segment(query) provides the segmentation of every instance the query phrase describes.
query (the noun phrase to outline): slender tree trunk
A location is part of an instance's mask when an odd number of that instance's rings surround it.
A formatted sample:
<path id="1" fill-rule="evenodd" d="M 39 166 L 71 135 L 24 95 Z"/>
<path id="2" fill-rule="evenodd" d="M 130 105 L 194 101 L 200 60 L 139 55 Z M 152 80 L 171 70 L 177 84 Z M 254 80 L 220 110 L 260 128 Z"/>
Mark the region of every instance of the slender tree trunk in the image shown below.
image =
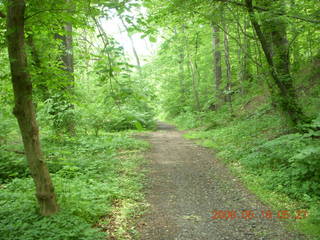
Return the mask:
<path id="1" fill-rule="evenodd" d="M 27 68 L 27 59 L 25 49 L 24 24 L 25 0 L 9 0 L 7 16 L 7 32 L 8 48 L 11 72 L 13 89 L 14 90 L 15 106 L 13 112 L 17 119 L 23 140 L 26 157 L 29 163 L 30 171 L 36 186 L 36 195 L 40 209 L 40 214 L 46 216 L 54 214 L 58 211 L 58 207 L 52 182 L 45 162 L 41 150 L 39 138 L 39 132 L 36 120 L 35 112 L 32 100 L 32 85 Z"/>
<path id="2" fill-rule="evenodd" d="M 135 57 L 138 69 L 140 74 L 141 74 L 141 65 L 139 56 L 135 47 L 134 42 L 130 34 L 129 33 L 127 25 L 125 23 L 120 15 L 119 14 L 120 21 L 121 19 L 122 24 L 126 31 L 130 41 L 133 53 Z"/>
<path id="3" fill-rule="evenodd" d="M 182 106 L 185 106 L 186 102 L 186 95 L 185 76 L 185 54 L 186 50 L 185 48 L 185 44 L 187 44 L 187 41 L 184 34 L 185 34 L 185 25 L 182 25 L 181 28 L 181 32 L 184 41 L 179 45 L 179 58 L 178 62 L 179 66 L 179 76 L 180 94 L 180 101 Z M 176 29 L 175 30 L 175 35 L 178 36 Z M 184 42 L 186 43 L 183 43 Z"/>
<path id="4" fill-rule="evenodd" d="M 189 66 L 191 72 L 192 82 L 192 86 L 195 99 L 195 102 L 196 110 L 199 111 L 201 110 L 200 103 L 199 95 L 197 87 L 197 77 L 195 69 L 193 64 L 190 58 L 189 60 L 189 64 L 190 68 Z"/>
<path id="5" fill-rule="evenodd" d="M 250 82 L 252 79 L 249 66 L 248 55 L 249 53 L 250 55 L 250 39 L 245 35 L 247 34 L 248 22 L 247 18 L 245 18 L 244 21 L 244 33 L 245 31 L 243 47 L 244 50 L 247 54 L 243 54 L 242 58 L 241 73 L 241 81 L 244 83 Z"/>
<path id="6" fill-rule="evenodd" d="M 220 29 L 213 23 L 212 22 L 213 39 L 212 37 L 213 55 L 213 71 L 214 75 L 215 91 L 216 94 L 215 95 L 218 102 L 216 105 L 218 107 L 220 104 L 222 96 L 221 89 L 222 74 L 221 59 L 220 40 Z"/>
<path id="7" fill-rule="evenodd" d="M 28 45 L 30 49 L 32 60 L 32 64 L 36 69 L 38 73 L 38 78 L 37 85 L 38 87 L 41 91 L 41 97 L 44 101 L 48 99 L 49 97 L 49 92 L 45 79 L 44 75 L 42 72 L 42 65 L 39 52 L 36 47 L 33 36 L 32 34 L 29 34 L 26 42 Z"/>
<path id="8" fill-rule="evenodd" d="M 247 57 L 247 55 L 245 47 L 245 40 L 246 36 L 244 36 L 244 40 L 242 42 L 241 34 L 240 30 L 241 26 L 239 23 L 237 26 L 237 31 L 239 46 L 237 53 L 238 63 L 238 67 L 240 70 L 240 71 L 237 76 L 238 80 L 240 83 L 240 94 L 243 95 L 245 94 L 245 81 L 243 71 L 243 59 Z M 246 30 L 244 27 L 244 32 L 246 32 Z M 238 14 L 238 18 L 240 19 L 240 17 Z"/>
<path id="9" fill-rule="evenodd" d="M 195 81 L 194 86 L 195 90 L 194 90 L 196 98 L 197 108 L 199 112 L 201 109 L 200 99 L 199 94 L 199 89 L 201 77 L 197 62 L 198 58 L 199 39 L 199 32 L 197 32 L 196 35 L 195 50 L 194 63 L 193 70 L 194 80 L 196 80 L 198 81 Z"/>
<path id="10" fill-rule="evenodd" d="M 195 71 L 197 75 L 197 85 L 199 86 L 200 84 L 201 76 L 198 65 L 198 57 L 199 41 L 199 32 L 197 32 L 196 35 L 195 50 L 194 65 Z"/>
<path id="11" fill-rule="evenodd" d="M 72 35 L 73 31 L 73 28 L 71 23 L 66 23 L 64 29 L 65 27 L 66 34 L 64 40 L 64 44 L 65 50 L 64 55 L 62 58 L 67 72 L 68 71 L 70 74 L 70 87 L 73 88 L 74 86 L 74 66 L 73 47 L 73 39 Z"/>
<path id="12" fill-rule="evenodd" d="M 224 44 L 225 54 L 226 72 L 227 83 L 226 88 L 226 101 L 229 103 L 231 115 L 233 114 L 233 111 L 231 93 L 232 89 L 231 84 L 231 78 L 232 80 L 231 73 L 230 55 L 229 48 L 229 41 L 227 31 L 228 33 L 227 27 L 228 26 L 224 25 L 224 28 L 226 32 L 224 34 Z"/>
<path id="13" fill-rule="evenodd" d="M 293 84 L 293 80 L 291 75 L 289 65 L 290 67 L 288 43 L 286 35 L 286 24 L 282 19 L 269 17 L 267 28 L 271 30 L 272 39 L 267 40 L 254 14 L 254 9 L 252 4 L 252 0 L 245 0 L 248 11 L 250 15 L 250 19 L 263 49 L 266 59 L 268 63 L 271 75 L 279 91 L 277 98 L 281 109 L 290 124 L 294 127 L 306 120 L 306 117 L 298 103 L 296 93 Z M 267 2 L 268 6 L 274 2 Z"/>
<path id="14" fill-rule="evenodd" d="M 72 28 L 72 24 L 67 22 L 64 26 L 65 35 L 55 34 L 55 38 L 61 40 L 62 42 L 62 54 L 61 56 L 62 68 L 66 73 L 67 78 L 68 80 L 67 85 L 66 83 L 68 89 L 73 88 L 74 86 L 74 68 L 73 49 L 73 45 Z"/>
<path id="15" fill-rule="evenodd" d="M 291 28 L 290 31 L 292 34 L 292 40 L 290 41 L 293 41 L 291 48 L 292 48 L 292 58 L 293 56 L 292 67 L 293 71 L 295 71 L 299 70 L 300 66 L 301 59 L 300 50 L 300 46 L 299 41 L 296 41 L 296 39 L 299 35 L 299 28 L 298 30 L 296 24 L 293 24 L 289 27 Z M 290 3 L 290 7 L 291 9 L 295 9 L 297 7 L 296 4 L 295 0 L 291 0 Z"/>
<path id="16" fill-rule="evenodd" d="M 73 35 L 72 37 L 73 29 L 72 25 L 69 21 L 63 24 L 64 35 L 55 34 L 55 38 L 61 40 L 61 53 L 62 51 L 61 60 L 61 69 L 65 72 L 64 76 L 62 90 L 68 92 L 67 97 L 63 96 L 59 96 L 56 100 L 58 103 L 59 106 L 62 101 L 64 105 L 66 101 L 68 103 L 67 110 L 74 109 L 74 105 L 73 105 L 71 100 L 73 95 L 74 95 L 73 91 L 75 82 L 74 73 L 74 68 L 73 45 Z M 70 117 L 66 118 L 63 124 L 69 134 L 75 134 L 75 121 L 72 113 L 69 112 Z M 66 4 L 70 7 L 70 0 L 65 0 Z M 61 128 L 61 126 L 56 126 L 57 130 Z M 72 14 L 70 10 L 70 14 Z"/>
<path id="17" fill-rule="evenodd" d="M 185 103 L 185 88 L 184 83 L 185 79 L 184 66 L 185 58 L 184 49 L 182 45 L 181 48 L 179 56 L 179 80 L 181 100 L 181 104 L 184 105 Z"/>
<path id="18" fill-rule="evenodd" d="M 189 53 L 188 48 L 188 41 L 185 35 L 184 36 L 184 41 L 186 48 L 186 55 L 188 72 L 190 73 L 192 81 L 192 85 L 193 93 L 195 100 L 195 109 L 198 111 L 200 111 L 200 104 L 199 95 L 197 87 L 197 77 L 194 66 L 192 60 L 192 58 Z"/>

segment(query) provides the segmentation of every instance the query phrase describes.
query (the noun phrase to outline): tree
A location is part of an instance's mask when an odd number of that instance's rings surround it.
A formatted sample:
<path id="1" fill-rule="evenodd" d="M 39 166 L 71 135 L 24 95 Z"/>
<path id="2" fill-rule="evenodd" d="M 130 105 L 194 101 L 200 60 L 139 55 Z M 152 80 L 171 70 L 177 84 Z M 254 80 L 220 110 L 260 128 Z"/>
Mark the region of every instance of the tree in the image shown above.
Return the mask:
<path id="1" fill-rule="evenodd" d="M 222 75 L 221 59 L 220 40 L 220 29 L 214 24 L 216 23 L 212 23 L 212 38 L 213 58 L 213 70 L 214 76 L 215 90 L 216 94 L 215 96 L 218 102 L 221 101 L 222 95 L 221 87 Z M 216 104 L 217 108 L 219 104 Z"/>
<path id="2" fill-rule="evenodd" d="M 256 18 L 252 0 L 247 0 L 245 1 L 252 25 L 257 35 L 262 47 L 269 67 L 270 73 L 279 92 L 278 96 L 277 96 L 280 108 L 292 126 L 295 127 L 301 123 L 305 122 L 306 118 L 302 110 L 297 101 L 297 96 L 293 85 L 293 81 L 290 69 L 289 49 L 287 35 L 287 24 L 281 17 L 272 15 L 271 10 L 270 11 L 268 17 L 268 21 L 263 21 L 265 25 L 264 27 L 268 29 L 271 33 L 271 39 L 267 39 L 261 28 L 261 27 Z M 274 1 L 280 9 L 281 15 L 285 15 L 284 4 L 278 0 Z M 264 3 L 271 9 L 274 3 L 269 1 Z"/>
<path id="3" fill-rule="evenodd" d="M 24 146 L 26 157 L 27 158 L 31 174 L 35 183 L 36 189 L 36 197 L 38 201 L 40 209 L 40 214 L 46 216 L 54 214 L 58 211 L 58 207 L 54 190 L 50 175 L 42 153 L 39 138 L 39 131 L 36 119 L 36 116 L 32 99 L 32 83 L 28 72 L 27 59 L 25 48 L 25 32 L 24 28 L 25 22 L 25 0 L 9 0 L 7 8 L 7 31 L 8 49 L 10 64 L 12 84 L 14 92 L 15 105 L 13 112 L 17 119 L 19 126 Z"/>
<path id="4" fill-rule="evenodd" d="M 230 112 L 232 116 L 233 114 L 232 99 L 231 95 L 232 91 L 231 92 L 232 87 L 231 84 L 232 86 L 231 79 L 232 81 L 231 70 L 230 55 L 228 34 L 227 26 L 224 24 L 225 33 L 224 34 L 224 48 L 225 56 L 226 74 L 226 79 L 227 81 L 225 89 L 225 97 L 227 103 L 228 101 L 230 108 Z"/>
<path id="5" fill-rule="evenodd" d="M 63 71 L 62 78 L 63 85 L 61 92 L 67 93 L 55 97 L 56 104 L 58 109 L 62 109 L 58 105 L 65 105 L 64 111 L 69 111 L 68 117 L 64 117 L 63 125 L 66 129 L 68 133 L 75 134 L 75 123 L 73 114 L 72 109 L 74 109 L 74 105 L 71 103 L 70 99 L 73 94 L 73 90 L 75 82 L 74 75 L 74 69 L 73 46 L 73 27 L 71 22 L 67 21 L 62 23 L 63 27 L 62 34 L 55 33 L 55 38 L 61 41 L 60 45 L 61 53 L 61 70 Z M 65 5 L 68 9 L 72 8 L 70 6 L 71 0 L 65 0 Z M 67 14 L 71 14 L 71 10 L 67 10 Z M 56 110 L 54 113 L 55 114 L 62 110 Z M 59 128 L 59 126 L 55 128 Z"/>

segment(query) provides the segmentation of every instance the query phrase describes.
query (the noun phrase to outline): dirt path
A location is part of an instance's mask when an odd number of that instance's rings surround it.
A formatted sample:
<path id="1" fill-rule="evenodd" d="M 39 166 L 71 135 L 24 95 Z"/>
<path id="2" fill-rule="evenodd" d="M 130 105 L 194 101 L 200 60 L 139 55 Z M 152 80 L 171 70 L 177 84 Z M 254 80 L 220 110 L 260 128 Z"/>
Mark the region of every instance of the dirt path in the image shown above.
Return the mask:
<path id="1" fill-rule="evenodd" d="M 305 239 L 298 234 L 290 233 L 283 228 L 283 223 L 278 221 L 276 215 L 271 219 L 265 219 L 261 217 L 261 210 L 269 210 L 243 187 L 239 181 L 220 163 L 215 159 L 211 151 L 196 145 L 192 142 L 183 138 L 181 132 L 175 130 L 172 126 L 160 122 L 158 131 L 141 136 L 152 144 L 151 150 L 146 156 L 150 160 L 149 171 L 150 182 L 147 191 L 147 199 L 150 205 L 150 210 L 142 219 L 140 224 L 142 240 L 241 240 L 280 240 Z M 229 215 L 232 210 L 236 211 L 236 219 L 222 220 L 216 214 L 217 219 L 211 219 L 214 210 L 222 210 Z M 255 216 L 250 215 L 253 211 Z M 246 209 L 252 212 L 245 212 Z"/>

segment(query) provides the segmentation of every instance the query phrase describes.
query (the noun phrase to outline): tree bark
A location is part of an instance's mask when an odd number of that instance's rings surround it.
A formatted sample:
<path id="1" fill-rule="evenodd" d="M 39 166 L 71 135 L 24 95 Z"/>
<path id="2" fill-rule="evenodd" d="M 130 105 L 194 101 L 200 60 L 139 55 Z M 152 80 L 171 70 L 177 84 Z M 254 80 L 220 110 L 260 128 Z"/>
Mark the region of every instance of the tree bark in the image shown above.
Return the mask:
<path id="1" fill-rule="evenodd" d="M 65 108 L 66 110 L 70 110 L 74 109 L 74 105 L 72 104 L 71 97 L 74 93 L 73 92 L 75 82 L 74 73 L 74 68 L 73 45 L 73 35 L 72 37 L 73 30 L 72 23 L 68 22 L 63 23 L 63 28 L 64 32 L 63 35 L 55 34 L 55 39 L 61 39 L 61 68 L 64 72 L 62 82 L 63 80 L 62 89 L 60 90 L 67 92 L 67 95 L 62 94 L 61 96 L 56 97 L 55 101 L 57 102 L 57 107 L 61 104 L 68 104 Z M 69 112 L 70 115 L 64 119 L 63 126 L 69 134 L 75 135 L 75 125 L 74 114 L 71 112 Z M 70 7 L 70 0 L 65 0 L 67 6 Z M 60 125 L 54 127 L 57 129 L 61 129 Z M 71 15 L 71 9 L 69 9 Z M 59 110 L 55 111 L 59 113 Z"/>
<path id="2" fill-rule="evenodd" d="M 197 87 L 197 77 L 195 69 L 192 61 L 192 57 L 189 52 L 188 41 L 187 37 L 183 34 L 183 38 L 185 46 L 186 53 L 187 69 L 191 77 L 192 83 L 192 88 L 195 101 L 195 105 L 194 103 L 195 109 L 196 111 L 200 111 L 200 104 L 199 95 Z"/>
<path id="3" fill-rule="evenodd" d="M 179 53 L 178 54 L 179 74 L 180 95 L 180 105 L 184 107 L 186 103 L 186 91 L 185 68 L 185 64 L 188 64 L 188 59 L 186 59 L 186 53 L 188 58 L 187 48 L 186 50 L 187 42 L 187 40 L 185 34 L 185 26 L 183 23 L 181 26 L 181 31 L 182 41 L 180 41 L 178 48 Z M 179 35 L 176 28 L 175 27 L 174 32 L 176 37 L 179 37 Z"/>
<path id="4" fill-rule="evenodd" d="M 241 78 L 242 86 L 246 86 L 247 85 L 246 83 L 251 81 L 252 79 L 252 78 L 249 67 L 248 55 L 250 54 L 250 39 L 248 38 L 246 34 L 244 34 L 243 45 L 244 52 L 248 54 L 243 54 L 241 58 L 242 59 L 241 64 Z M 246 17 L 244 20 L 244 27 L 243 31 L 246 33 L 247 33 L 248 23 L 248 21 Z M 245 87 L 243 87 L 242 92 L 242 94 L 245 94 Z"/>
<path id="5" fill-rule="evenodd" d="M 39 132 L 36 120 L 35 112 L 32 100 L 32 84 L 27 69 L 27 59 L 25 49 L 24 24 L 25 0 L 9 0 L 7 12 L 7 31 L 8 49 L 13 89 L 14 90 L 15 106 L 13 112 L 17 119 L 22 137 L 26 156 L 30 169 L 31 174 L 35 183 L 36 189 L 36 195 L 40 209 L 40 214 L 46 216 L 54 214 L 58 211 L 58 207 L 53 185 L 42 153 L 39 138 Z"/>
<path id="6" fill-rule="evenodd" d="M 73 49 L 72 27 L 72 23 L 66 23 L 63 28 L 64 28 L 65 33 L 64 35 L 56 34 L 55 35 L 55 39 L 60 39 L 62 42 L 62 53 L 61 58 L 62 64 L 62 68 L 67 74 L 66 73 L 68 80 L 67 88 L 73 88 L 74 84 L 74 74 L 73 76 L 74 70 Z"/>
<path id="7" fill-rule="evenodd" d="M 220 39 L 220 29 L 213 23 L 212 22 L 212 27 L 213 35 L 212 39 L 213 55 L 213 71 L 214 75 L 215 91 L 216 94 L 215 94 L 217 101 L 216 106 L 218 107 L 220 101 L 222 96 L 221 91 L 222 72 L 221 61 Z"/>
<path id="8" fill-rule="evenodd" d="M 225 93 L 226 98 L 226 102 L 228 102 L 230 107 L 230 112 L 232 116 L 233 114 L 233 110 L 231 94 L 231 89 L 232 91 L 231 84 L 231 70 L 230 57 L 229 46 L 229 42 L 227 32 L 228 32 L 227 27 L 225 24 L 224 28 L 226 32 L 225 34 L 224 32 L 224 42 L 225 56 L 226 70 L 226 74 L 227 82 L 225 90 L 226 94 Z"/>
<path id="9" fill-rule="evenodd" d="M 279 92 L 277 98 L 281 109 L 291 126 L 296 127 L 298 124 L 306 121 L 306 117 L 303 112 L 297 101 L 296 92 L 293 85 L 293 80 L 290 71 L 289 48 L 286 33 L 286 22 L 278 18 L 270 17 L 268 20 L 268 25 L 267 27 L 271 32 L 272 39 L 266 39 L 265 34 L 263 33 L 254 13 L 254 9 L 252 4 L 252 0 L 245 0 L 247 9 L 249 13 L 251 22 L 260 42 L 268 64 L 269 65 L 270 73 Z M 273 3 L 271 2 L 267 1 L 268 6 Z"/>
<path id="10" fill-rule="evenodd" d="M 178 65 L 179 63 L 179 82 L 181 95 L 180 100 L 181 98 L 181 103 L 184 107 L 185 101 L 185 83 L 184 85 L 185 79 L 185 72 L 184 68 L 185 60 L 184 48 L 183 47 L 179 48 L 181 49 L 179 56 Z"/>
<path id="11" fill-rule="evenodd" d="M 201 110 L 200 103 L 199 95 L 197 87 L 197 78 L 195 68 L 193 64 L 191 59 L 189 59 L 189 66 L 190 66 L 189 68 L 191 73 L 192 81 L 192 87 L 195 99 L 195 106 L 197 111 L 199 112 Z"/>

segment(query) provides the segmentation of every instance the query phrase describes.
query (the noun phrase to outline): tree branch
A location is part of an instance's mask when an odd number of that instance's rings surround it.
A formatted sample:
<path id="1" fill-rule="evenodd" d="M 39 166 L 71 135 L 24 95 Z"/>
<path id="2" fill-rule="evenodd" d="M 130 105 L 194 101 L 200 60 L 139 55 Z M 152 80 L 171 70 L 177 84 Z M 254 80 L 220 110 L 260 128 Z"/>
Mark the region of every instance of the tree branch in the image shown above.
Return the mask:
<path id="1" fill-rule="evenodd" d="M 281 16 L 285 16 L 291 18 L 297 19 L 298 20 L 307 22 L 311 23 L 320 24 L 320 21 L 318 20 L 310 19 L 306 17 L 302 16 L 289 15 L 281 12 L 273 11 L 272 12 L 276 15 Z M 238 6 L 242 7 L 246 7 L 246 5 L 242 3 L 231 0 L 213 0 L 216 1 L 225 3 L 229 3 Z M 266 8 L 258 6 L 253 6 L 251 7 L 255 10 L 266 12 L 267 11 L 271 11 L 271 9 Z"/>
<path id="2" fill-rule="evenodd" d="M 241 49 L 246 56 L 255 64 L 260 67 L 262 67 L 262 65 L 253 58 L 251 56 L 247 51 L 245 51 L 242 45 L 237 38 L 233 36 L 229 33 L 221 26 L 219 24 L 215 24 L 219 29 L 223 31 L 223 32 L 237 43 L 237 44 Z"/>
<path id="3" fill-rule="evenodd" d="M 46 12 L 58 12 L 67 11 L 71 11 L 68 9 L 44 9 L 46 10 L 41 10 L 37 12 L 35 12 L 35 13 L 25 17 L 25 20 L 27 20 L 39 14 Z"/>
<path id="4" fill-rule="evenodd" d="M 5 151 L 12 152 L 18 154 L 20 154 L 24 155 L 26 153 L 23 151 L 16 150 L 4 149 Z"/>
<path id="5" fill-rule="evenodd" d="M 230 12 L 232 14 L 233 18 L 235 21 L 235 22 L 239 28 L 242 34 L 247 37 L 254 40 L 259 40 L 254 36 L 253 36 L 245 32 L 241 25 L 239 21 L 239 17 L 235 16 L 234 12 L 230 8 L 228 5 L 227 8 Z"/>

